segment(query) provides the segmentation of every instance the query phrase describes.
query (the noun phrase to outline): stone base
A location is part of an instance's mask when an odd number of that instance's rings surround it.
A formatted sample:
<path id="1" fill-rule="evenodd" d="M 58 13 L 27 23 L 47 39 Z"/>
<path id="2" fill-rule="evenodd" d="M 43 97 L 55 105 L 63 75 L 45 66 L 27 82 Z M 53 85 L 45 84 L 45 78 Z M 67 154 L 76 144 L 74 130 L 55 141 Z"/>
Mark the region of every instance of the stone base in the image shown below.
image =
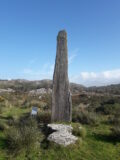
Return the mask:
<path id="1" fill-rule="evenodd" d="M 56 124 L 48 124 L 48 128 L 49 126 L 52 130 L 56 131 L 54 132 L 48 136 L 48 140 L 51 141 L 52 141 L 58 144 L 66 146 L 72 144 L 76 143 L 75 142 L 78 138 L 73 135 L 72 136 L 72 131 L 73 127 L 72 129 L 71 125 Z"/>

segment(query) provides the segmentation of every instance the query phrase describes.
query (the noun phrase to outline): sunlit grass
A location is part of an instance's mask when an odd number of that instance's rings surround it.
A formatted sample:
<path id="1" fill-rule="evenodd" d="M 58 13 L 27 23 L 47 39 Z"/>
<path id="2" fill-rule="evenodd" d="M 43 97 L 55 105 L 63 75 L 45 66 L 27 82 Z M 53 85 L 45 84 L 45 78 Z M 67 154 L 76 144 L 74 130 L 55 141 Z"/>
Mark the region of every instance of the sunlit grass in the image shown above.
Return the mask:
<path id="1" fill-rule="evenodd" d="M 86 131 L 86 137 L 83 139 L 79 138 L 79 139 L 76 143 L 76 144 L 65 147 L 58 145 L 54 143 L 49 143 L 47 147 L 41 147 L 39 155 L 40 156 L 36 155 L 35 151 L 31 152 L 31 154 L 32 160 L 40 160 L 38 159 L 45 160 L 54 160 L 52 159 L 59 160 L 119 160 L 120 154 L 120 142 L 116 141 L 114 141 L 110 135 L 111 135 L 111 127 L 109 124 L 105 123 L 107 121 L 107 117 L 105 116 L 106 117 L 102 117 L 100 122 L 99 125 L 94 126 L 84 125 L 83 126 L 85 127 Z M 11 116 L 14 117 L 19 117 L 25 114 L 30 112 L 31 108 L 12 107 L 11 108 L 7 108 L 0 116 L 2 116 L 1 120 L 5 123 L 7 122 L 7 118 Z M 7 151 L 7 147 L 5 141 L 5 136 L 4 131 L 0 131 L 0 160 L 5 160 L 8 155 Z M 25 158 L 24 153 L 21 153 L 21 154 L 14 158 L 12 156 L 12 160 L 21 160 L 19 159 L 25 160 Z M 74 123 L 71 124 L 74 125 Z"/>
<path id="2" fill-rule="evenodd" d="M 18 116 L 18 117 L 26 113 L 28 113 L 32 110 L 29 108 L 24 108 L 16 107 L 12 107 L 10 108 L 6 108 L 2 114 L 3 117 Z"/>

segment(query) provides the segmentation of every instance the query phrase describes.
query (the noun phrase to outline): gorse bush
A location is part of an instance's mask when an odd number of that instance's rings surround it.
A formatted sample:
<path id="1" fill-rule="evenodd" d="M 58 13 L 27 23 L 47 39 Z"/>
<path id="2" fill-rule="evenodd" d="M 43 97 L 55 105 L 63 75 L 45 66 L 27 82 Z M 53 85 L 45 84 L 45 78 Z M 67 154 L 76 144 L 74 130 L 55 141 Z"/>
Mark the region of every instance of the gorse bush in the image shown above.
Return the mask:
<path id="1" fill-rule="evenodd" d="M 16 154 L 23 150 L 27 152 L 28 153 L 32 148 L 37 146 L 39 141 L 40 141 L 40 131 L 38 129 L 36 120 L 31 118 L 27 118 L 29 119 L 23 119 L 18 122 L 17 122 L 10 128 L 6 131 L 6 136 L 8 148 L 12 153 Z"/>
<path id="2" fill-rule="evenodd" d="M 90 112 L 84 109 L 80 110 L 81 109 L 77 110 L 79 109 L 74 109 L 72 115 L 72 121 L 75 122 L 80 122 L 82 124 L 90 124 L 91 125 L 99 123 L 98 122 L 98 117 L 96 113 L 94 112 Z"/>

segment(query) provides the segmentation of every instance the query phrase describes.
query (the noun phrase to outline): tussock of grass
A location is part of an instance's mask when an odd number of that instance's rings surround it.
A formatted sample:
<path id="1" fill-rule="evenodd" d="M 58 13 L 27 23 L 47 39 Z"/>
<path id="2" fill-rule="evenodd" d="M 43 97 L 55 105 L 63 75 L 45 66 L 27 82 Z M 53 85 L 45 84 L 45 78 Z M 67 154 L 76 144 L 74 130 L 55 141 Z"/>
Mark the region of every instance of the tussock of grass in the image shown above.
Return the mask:
<path id="1" fill-rule="evenodd" d="M 73 123 L 72 125 L 73 129 L 72 134 L 73 132 L 73 135 L 80 137 L 84 139 L 86 135 L 86 130 L 83 126 L 78 123 Z"/>

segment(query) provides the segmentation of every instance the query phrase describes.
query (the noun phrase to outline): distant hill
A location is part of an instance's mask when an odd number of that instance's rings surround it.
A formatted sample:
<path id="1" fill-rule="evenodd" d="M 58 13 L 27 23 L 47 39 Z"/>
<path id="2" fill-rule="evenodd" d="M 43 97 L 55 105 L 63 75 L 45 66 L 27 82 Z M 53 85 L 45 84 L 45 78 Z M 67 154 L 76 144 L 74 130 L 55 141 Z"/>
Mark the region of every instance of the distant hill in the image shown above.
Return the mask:
<path id="1" fill-rule="evenodd" d="M 33 81 L 23 80 L 25 79 L 20 80 L 22 79 L 18 79 L 16 80 L 0 80 L 0 87 L 1 89 L 5 89 L 10 88 L 16 91 L 22 91 L 26 92 L 24 91 L 29 91 L 34 89 L 45 88 L 52 88 L 52 81 L 50 80 Z"/>
<path id="2" fill-rule="evenodd" d="M 90 87 L 86 88 L 86 91 L 89 92 L 102 93 L 108 93 L 118 95 L 120 95 L 120 84 L 114 84 L 106 86 L 94 87 Z"/>
<path id="3" fill-rule="evenodd" d="M 24 92 L 33 90 L 42 88 L 49 89 L 49 88 L 52 89 L 52 80 L 44 79 L 46 80 L 34 81 L 30 81 L 22 79 L 18 79 L 16 80 L 0 80 L 0 89 L 6 89 L 10 88 L 16 91 L 24 91 Z M 70 83 L 70 87 L 71 91 L 77 93 L 84 90 L 86 88 L 83 86 L 78 84 L 72 83 Z"/>
<path id="4" fill-rule="evenodd" d="M 38 89 L 43 88 L 48 89 L 52 89 L 52 80 L 47 79 L 43 80 L 32 81 L 21 79 L 17 79 L 15 80 L 0 80 L 0 89 L 11 89 L 17 91 L 25 92 L 29 92 L 29 91 Z M 70 83 L 70 88 L 72 93 L 77 93 L 75 94 L 82 92 L 90 92 L 105 94 L 103 93 L 111 94 L 120 95 L 120 84 L 111 85 L 107 86 L 95 87 L 96 86 L 90 87 L 86 87 L 82 85 L 74 83 Z"/>

